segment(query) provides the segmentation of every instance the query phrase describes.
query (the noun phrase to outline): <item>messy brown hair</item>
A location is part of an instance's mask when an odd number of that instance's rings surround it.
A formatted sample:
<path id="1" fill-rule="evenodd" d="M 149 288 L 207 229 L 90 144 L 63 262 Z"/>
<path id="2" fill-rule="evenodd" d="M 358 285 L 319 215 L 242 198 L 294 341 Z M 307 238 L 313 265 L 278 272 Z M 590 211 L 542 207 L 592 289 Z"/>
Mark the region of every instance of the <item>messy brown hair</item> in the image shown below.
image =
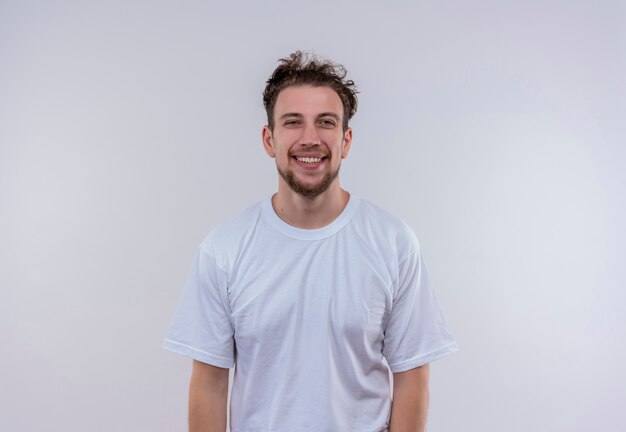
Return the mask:
<path id="1" fill-rule="evenodd" d="M 357 111 L 356 84 L 351 80 L 345 80 L 347 73 L 346 69 L 342 66 L 297 50 L 286 58 L 279 59 L 279 64 L 267 81 L 263 94 L 263 101 L 267 115 L 269 127 L 272 131 L 274 127 L 273 112 L 279 92 L 289 86 L 309 85 L 329 87 L 337 93 L 343 103 L 343 130 L 347 129 L 349 121 Z"/>

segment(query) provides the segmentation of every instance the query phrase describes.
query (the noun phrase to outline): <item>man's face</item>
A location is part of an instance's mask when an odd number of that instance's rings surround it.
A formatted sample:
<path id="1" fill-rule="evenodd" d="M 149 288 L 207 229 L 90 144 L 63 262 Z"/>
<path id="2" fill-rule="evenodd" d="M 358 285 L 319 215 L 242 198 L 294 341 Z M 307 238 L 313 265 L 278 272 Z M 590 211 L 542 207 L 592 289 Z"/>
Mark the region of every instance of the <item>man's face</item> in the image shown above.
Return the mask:
<path id="1" fill-rule="evenodd" d="M 342 159 L 347 156 L 352 138 L 352 132 L 350 128 L 343 130 L 343 105 L 337 93 L 329 87 L 317 87 L 306 85 L 287 87 L 278 94 L 274 109 L 274 128 L 272 132 L 267 125 L 263 129 L 263 144 L 268 155 L 275 158 L 278 171 L 283 181 L 294 191 L 306 197 L 313 198 L 324 192 L 336 181 Z"/>

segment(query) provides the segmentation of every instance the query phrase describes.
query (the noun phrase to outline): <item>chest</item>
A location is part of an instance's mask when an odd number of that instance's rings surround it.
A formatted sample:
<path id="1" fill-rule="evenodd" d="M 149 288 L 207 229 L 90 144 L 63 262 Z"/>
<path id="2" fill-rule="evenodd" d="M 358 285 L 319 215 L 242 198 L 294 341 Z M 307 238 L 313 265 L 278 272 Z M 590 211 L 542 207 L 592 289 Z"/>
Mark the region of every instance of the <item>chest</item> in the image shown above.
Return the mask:
<path id="1" fill-rule="evenodd" d="M 358 344 L 375 345 L 382 343 L 384 328 L 391 309 L 393 270 L 382 256 L 374 251 L 339 239 L 316 242 L 302 242 L 288 245 L 267 243 L 248 250 L 240 256 L 229 283 L 229 297 L 236 342 L 240 350 L 270 348 L 278 348 L 287 340 L 304 340 L 322 345 L 329 339 L 353 341 Z"/>

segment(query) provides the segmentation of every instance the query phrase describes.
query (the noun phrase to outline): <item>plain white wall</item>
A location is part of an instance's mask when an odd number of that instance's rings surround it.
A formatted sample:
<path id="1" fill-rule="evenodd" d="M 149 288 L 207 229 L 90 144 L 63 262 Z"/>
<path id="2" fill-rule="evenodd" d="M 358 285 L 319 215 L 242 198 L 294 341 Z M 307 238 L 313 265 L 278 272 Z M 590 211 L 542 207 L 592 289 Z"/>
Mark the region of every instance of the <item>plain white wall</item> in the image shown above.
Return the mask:
<path id="1" fill-rule="evenodd" d="M 231 4 L 194 1 L 4 1 L 0 2 L 0 304 L 0 429 L 8 431 L 169 431 L 186 429 L 186 395 L 190 361 L 160 349 L 197 244 L 213 226 L 276 189 L 275 165 L 262 151 L 259 134 L 265 119 L 259 94 L 277 59 L 296 49 L 311 50 L 345 64 L 360 88 L 360 108 L 352 124 L 355 136 L 351 154 L 342 167 L 343 186 L 403 217 L 418 233 L 434 287 L 462 351 L 433 365 L 430 432 L 617 431 L 623 428 L 626 350 L 626 247 L 626 11 L 624 1 L 434 2 L 391 1 L 239 2 Z"/>

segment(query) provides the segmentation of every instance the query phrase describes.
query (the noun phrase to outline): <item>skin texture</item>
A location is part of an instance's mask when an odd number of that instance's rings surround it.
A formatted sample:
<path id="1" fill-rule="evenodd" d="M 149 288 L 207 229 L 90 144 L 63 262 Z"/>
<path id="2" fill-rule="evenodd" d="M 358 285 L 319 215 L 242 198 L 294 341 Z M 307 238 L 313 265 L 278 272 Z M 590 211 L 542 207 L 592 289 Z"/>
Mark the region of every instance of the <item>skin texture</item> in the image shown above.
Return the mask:
<path id="1" fill-rule="evenodd" d="M 402 372 L 393 374 L 394 389 L 389 432 L 425 432 L 429 400 L 429 364 Z"/>
<path id="2" fill-rule="evenodd" d="M 266 124 L 262 131 L 262 141 L 266 153 L 275 160 L 279 173 L 278 191 L 271 200 L 278 216 L 291 225 L 301 228 L 310 229 L 320 228 L 329 224 L 343 211 L 349 199 L 349 194 L 341 188 L 337 174 L 341 164 L 341 160 L 347 157 L 352 140 L 352 128 L 342 129 L 343 107 L 341 100 L 335 91 L 327 87 L 316 87 L 305 85 L 287 87 L 279 93 L 274 109 L 274 127 L 272 131 Z M 325 155 L 325 159 L 320 167 L 315 169 L 301 168 L 292 156 L 303 154 Z M 324 191 L 315 189 L 325 182 L 329 183 Z M 315 193 L 302 192 L 302 190 L 315 191 Z"/>
<path id="3" fill-rule="evenodd" d="M 225 432 L 227 421 L 227 399 L 228 391 L 229 369 L 217 367 L 194 360 L 189 389 L 189 432 Z"/>

